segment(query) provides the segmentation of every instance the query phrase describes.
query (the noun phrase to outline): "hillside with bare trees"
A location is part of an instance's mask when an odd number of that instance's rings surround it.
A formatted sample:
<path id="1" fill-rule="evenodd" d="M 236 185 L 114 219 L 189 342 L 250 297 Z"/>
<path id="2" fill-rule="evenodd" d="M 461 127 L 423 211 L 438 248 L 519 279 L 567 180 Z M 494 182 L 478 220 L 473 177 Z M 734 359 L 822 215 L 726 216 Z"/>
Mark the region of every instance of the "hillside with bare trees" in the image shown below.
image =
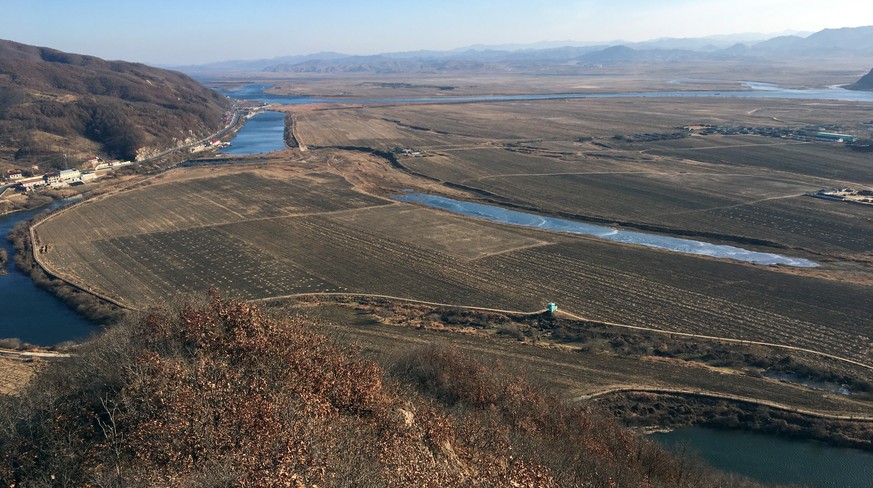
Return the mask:
<path id="1" fill-rule="evenodd" d="M 174 146 L 188 139 L 207 136 L 221 127 L 230 104 L 226 98 L 180 73 L 122 61 L 106 61 L 98 58 L 0 40 L 0 160 L 29 166 L 33 163 L 60 166 L 66 153 L 72 158 L 83 158 L 92 155 L 131 160 Z"/>

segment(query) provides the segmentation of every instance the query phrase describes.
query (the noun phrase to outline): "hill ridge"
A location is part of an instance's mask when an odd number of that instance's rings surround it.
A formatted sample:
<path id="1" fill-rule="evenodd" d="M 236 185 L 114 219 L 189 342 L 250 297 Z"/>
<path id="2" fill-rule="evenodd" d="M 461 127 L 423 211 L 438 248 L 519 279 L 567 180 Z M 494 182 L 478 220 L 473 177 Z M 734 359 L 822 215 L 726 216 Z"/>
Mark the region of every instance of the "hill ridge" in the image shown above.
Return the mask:
<path id="1" fill-rule="evenodd" d="M 873 91 L 873 68 L 871 71 L 866 74 L 855 83 L 846 87 L 846 88 L 856 90 L 869 91 Z"/>
<path id="2" fill-rule="evenodd" d="M 33 46 L 0 39 L 0 144 L 5 150 L 0 153 L 0 160 L 21 164 L 38 163 L 59 166 L 63 154 L 69 154 L 73 160 L 93 155 L 132 160 L 175 146 L 189 139 L 205 136 L 222 127 L 230 101 L 182 73 L 123 61 L 107 61 L 97 57 L 64 52 L 46 47 Z"/>

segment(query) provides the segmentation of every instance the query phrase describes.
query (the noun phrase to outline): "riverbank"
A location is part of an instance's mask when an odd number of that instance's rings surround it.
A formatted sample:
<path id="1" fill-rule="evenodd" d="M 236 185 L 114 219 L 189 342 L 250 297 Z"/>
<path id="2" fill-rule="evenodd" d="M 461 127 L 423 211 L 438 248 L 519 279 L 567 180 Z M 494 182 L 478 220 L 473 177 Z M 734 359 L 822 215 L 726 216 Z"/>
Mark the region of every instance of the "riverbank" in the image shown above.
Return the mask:
<path id="1" fill-rule="evenodd" d="M 873 451 L 873 420 L 853 420 L 806 414 L 747 401 L 697 393 L 642 391 L 621 391 L 597 397 L 592 403 L 609 411 L 626 427 L 651 431 L 665 431 L 691 426 L 701 426 L 720 429 L 739 430 L 798 440 L 811 440 L 832 446 Z"/>
<path id="2" fill-rule="evenodd" d="M 34 194 L 32 195 L 16 195 L 13 197 L 4 197 L 3 201 L 0 201 L 0 218 L 17 213 L 40 208 L 50 204 L 56 199 L 52 196 L 47 194 Z M 12 198 L 16 198 L 14 201 Z"/>
<path id="3" fill-rule="evenodd" d="M 84 339 L 100 330 L 93 325 L 106 325 L 116 322 L 123 314 L 121 310 L 104 303 L 92 295 L 76 289 L 48 275 L 35 263 L 28 230 L 30 226 L 50 215 L 46 210 L 31 209 L 31 213 L 2 217 L 3 244 L 0 248 L 8 261 L 3 269 L 8 272 L 1 283 L 4 297 L 4 316 L 8 321 L 0 332 L 0 337 L 18 340 L 26 345 L 50 346 L 60 342 Z M 55 200 L 46 208 L 53 210 L 69 205 L 71 201 Z"/>
<path id="4" fill-rule="evenodd" d="M 288 148 L 288 129 L 286 125 L 288 117 L 285 113 L 265 110 L 248 117 L 246 121 L 234 135 L 229 146 L 221 148 L 217 154 L 237 156 L 247 156 L 261 154 L 267 154 Z"/>
<path id="5" fill-rule="evenodd" d="M 558 91 L 550 84 L 551 89 L 540 90 L 528 85 L 519 85 L 507 92 L 505 86 L 466 94 L 464 90 L 409 92 L 367 90 L 353 93 L 348 85 L 343 85 L 342 92 L 329 93 L 321 91 L 323 80 L 319 79 L 318 85 L 300 91 L 300 83 L 291 88 L 281 81 L 271 82 L 246 82 L 240 87 L 229 89 L 216 88 L 226 95 L 236 99 L 283 105 L 329 104 L 420 103 L 453 103 L 580 99 L 627 98 L 695 98 L 760 99 L 773 98 L 795 100 L 829 100 L 863 102 L 873 102 L 871 92 L 853 91 L 838 87 L 808 87 L 804 89 L 794 89 L 771 84 L 738 81 L 728 82 L 716 90 L 712 85 L 697 86 L 662 84 L 649 86 L 609 83 L 601 87 L 588 85 L 579 90 L 578 79 L 566 87 L 568 91 Z M 684 86 L 689 89 L 675 90 Z"/>
<path id="6" fill-rule="evenodd" d="M 25 387 L 34 375 L 41 371 L 48 361 L 67 358 L 72 355 L 52 347 L 47 349 L 25 344 L 15 339 L 0 339 L 0 389 L 0 395 L 15 395 Z"/>
<path id="7" fill-rule="evenodd" d="M 806 259 L 753 251 L 738 247 L 680 238 L 671 236 L 623 230 L 613 227 L 593 225 L 580 222 L 515 211 L 498 206 L 473 203 L 434 195 L 415 193 L 405 193 L 391 196 L 396 200 L 408 203 L 416 203 L 462 215 L 474 217 L 500 223 L 572 234 L 592 236 L 618 243 L 633 244 L 676 252 L 722 259 L 728 259 L 765 265 L 779 265 L 804 268 L 817 267 L 817 263 Z"/>
<path id="8" fill-rule="evenodd" d="M 72 309 L 78 314 L 94 324 L 105 326 L 116 322 L 122 318 L 125 312 L 121 307 L 102 300 L 93 294 L 73 286 L 45 272 L 35 259 L 29 229 L 33 225 L 48 216 L 44 215 L 17 224 L 8 235 L 7 239 L 11 242 L 14 250 L 14 260 L 17 268 L 32 279 L 35 285 L 51 293 Z"/>

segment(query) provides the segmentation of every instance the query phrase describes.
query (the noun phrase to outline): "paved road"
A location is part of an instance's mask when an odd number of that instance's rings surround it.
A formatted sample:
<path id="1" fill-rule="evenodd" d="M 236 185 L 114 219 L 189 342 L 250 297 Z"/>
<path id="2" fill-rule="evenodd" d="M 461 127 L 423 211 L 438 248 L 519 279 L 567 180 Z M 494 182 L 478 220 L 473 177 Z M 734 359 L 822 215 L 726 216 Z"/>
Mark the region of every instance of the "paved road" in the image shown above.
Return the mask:
<path id="1" fill-rule="evenodd" d="M 235 127 L 238 123 L 240 118 L 239 110 L 235 108 L 233 112 L 233 119 L 225 128 L 205 138 L 190 144 L 165 151 L 155 156 L 137 162 L 134 164 L 141 164 L 156 161 L 172 154 L 183 150 L 187 150 L 206 141 L 222 137 Z"/>
<path id="2" fill-rule="evenodd" d="M 220 138 L 236 127 L 240 119 L 240 111 L 234 107 L 233 117 L 230 123 L 221 130 L 205 138 L 188 145 L 170 149 L 150 158 L 135 162 L 134 163 L 135 165 L 156 161 L 175 153 L 183 150 L 187 150 L 194 146 L 213 139 Z M 15 183 L 0 184 L 0 195 L 7 188 L 15 185 Z"/>

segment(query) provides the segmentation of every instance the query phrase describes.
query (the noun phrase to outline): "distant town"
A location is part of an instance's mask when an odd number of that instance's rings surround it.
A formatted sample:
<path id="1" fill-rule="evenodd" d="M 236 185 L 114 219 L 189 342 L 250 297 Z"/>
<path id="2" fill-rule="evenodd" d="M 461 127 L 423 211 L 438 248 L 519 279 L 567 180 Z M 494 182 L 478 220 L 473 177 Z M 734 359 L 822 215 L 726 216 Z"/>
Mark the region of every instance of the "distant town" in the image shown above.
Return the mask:
<path id="1" fill-rule="evenodd" d="M 835 125 L 813 126 L 796 129 L 781 127 L 760 127 L 738 126 L 712 125 L 699 125 L 682 127 L 686 132 L 702 135 L 757 135 L 767 137 L 782 138 L 806 142 L 845 143 L 852 144 L 860 142 L 858 136 L 837 132 L 843 129 Z"/>
<path id="2" fill-rule="evenodd" d="M 98 157 L 92 157 L 84 163 L 89 166 L 89 170 L 67 169 L 39 174 L 39 167 L 35 164 L 29 172 L 24 170 L 16 169 L 8 171 L 4 176 L 4 180 L 11 183 L 10 189 L 22 192 L 29 192 L 43 187 L 55 189 L 81 185 L 96 180 L 107 172 L 132 165 L 132 161 L 106 161 Z"/>

